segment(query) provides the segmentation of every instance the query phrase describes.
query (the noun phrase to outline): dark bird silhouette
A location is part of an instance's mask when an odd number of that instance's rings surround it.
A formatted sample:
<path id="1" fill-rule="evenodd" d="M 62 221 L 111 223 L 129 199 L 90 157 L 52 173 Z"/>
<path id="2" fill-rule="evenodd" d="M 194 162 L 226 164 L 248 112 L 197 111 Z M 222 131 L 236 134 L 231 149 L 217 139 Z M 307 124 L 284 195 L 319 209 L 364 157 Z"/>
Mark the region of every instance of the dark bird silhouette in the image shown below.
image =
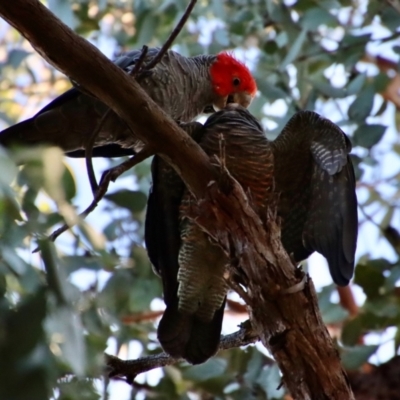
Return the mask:
<path id="1" fill-rule="evenodd" d="M 164 55 L 159 63 L 152 69 L 145 71 L 138 76 L 138 82 L 151 98 L 169 115 L 176 121 L 189 122 L 206 109 L 222 108 L 229 102 L 236 102 L 247 107 L 256 93 L 256 84 L 247 67 L 228 53 L 224 52 L 214 55 L 201 55 L 187 58 L 171 50 Z M 81 91 L 77 88 L 73 88 L 58 97 L 31 118 L 3 130 L 0 134 L 0 144 L 6 147 L 17 145 L 29 146 L 37 144 L 47 144 L 59 146 L 71 157 L 85 157 L 85 145 L 109 108 L 99 100 Z M 93 150 L 93 156 L 114 157 L 133 154 L 142 147 L 142 142 L 132 134 L 126 123 L 112 111 L 103 122 Z M 114 63 L 129 74 L 133 69 L 142 53 L 139 49 L 123 54 Z M 148 49 L 144 63 L 148 63 L 158 52 L 157 48 Z"/>
<path id="2" fill-rule="evenodd" d="M 244 108 L 232 105 L 210 117 L 203 127 L 198 124 L 189 132 L 208 155 L 219 155 L 221 134 L 225 144 L 225 161 L 228 169 L 250 195 L 256 210 L 260 212 L 269 205 L 272 194 L 279 197 L 278 212 L 282 220 L 282 241 L 287 251 L 297 262 L 304 259 L 317 250 L 327 258 L 333 280 L 340 285 L 347 285 L 352 276 L 357 235 L 357 205 L 353 168 L 348 155 L 351 148 L 348 138 L 336 125 L 312 112 L 306 111 L 297 113 L 288 123 L 278 138 L 273 142 L 268 141 L 258 121 Z M 229 259 L 221 249 L 209 240 L 206 234 L 187 218 L 187 205 L 194 200 L 182 181 L 173 169 L 159 157 L 155 155 L 152 166 L 153 185 L 149 196 L 146 220 L 145 239 L 150 260 L 163 282 L 166 309 L 158 328 L 158 338 L 165 351 L 175 357 L 181 357 L 194 364 L 204 362 L 218 350 L 227 288 L 223 275 Z"/>

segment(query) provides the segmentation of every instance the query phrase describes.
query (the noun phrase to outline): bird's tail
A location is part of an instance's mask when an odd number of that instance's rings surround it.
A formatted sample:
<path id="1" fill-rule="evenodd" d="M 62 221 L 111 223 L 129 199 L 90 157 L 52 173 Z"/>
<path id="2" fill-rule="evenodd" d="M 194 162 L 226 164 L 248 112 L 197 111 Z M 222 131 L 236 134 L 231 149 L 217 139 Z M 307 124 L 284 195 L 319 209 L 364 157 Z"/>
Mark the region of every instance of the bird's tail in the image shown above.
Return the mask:
<path id="1" fill-rule="evenodd" d="M 167 307 L 161 320 L 158 327 L 158 338 L 165 352 L 176 358 L 183 358 L 192 364 L 199 364 L 204 362 L 216 353 L 219 345 L 225 304 L 225 299 L 221 306 L 215 313 L 211 321 L 202 321 L 197 314 L 187 314 L 183 313 L 178 310 L 178 298 L 176 297 Z"/>

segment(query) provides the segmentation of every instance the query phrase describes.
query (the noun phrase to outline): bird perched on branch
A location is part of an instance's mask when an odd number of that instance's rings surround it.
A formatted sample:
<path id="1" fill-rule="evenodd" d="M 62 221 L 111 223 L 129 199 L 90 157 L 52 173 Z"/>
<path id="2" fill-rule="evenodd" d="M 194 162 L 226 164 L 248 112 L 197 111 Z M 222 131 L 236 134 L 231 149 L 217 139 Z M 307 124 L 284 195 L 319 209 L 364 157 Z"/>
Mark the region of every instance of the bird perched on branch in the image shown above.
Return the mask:
<path id="1" fill-rule="evenodd" d="M 288 123 L 278 138 L 273 142 L 268 141 L 258 121 L 247 110 L 238 106 L 230 105 L 225 109 L 212 115 L 205 124 L 191 128 L 191 135 L 210 156 L 215 155 L 220 156 L 222 139 L 224 144 L 224 162 L 231 174 L 243 187 L 259 213 L 269 206 L 271 196 L 278 197 L 278 213 L 282 220 L 282 242 L 287 252 L 298 262 L 308 257 L 312 252 L 318 251 L 327 258 L 333 280 L 340 285 L 347 285 L 352 276 L 357 235 L 357 205 L 353 167 L 348 154 L 351 148 L 348 138 L 336 125 L 313 112 L 306 111 L 297 113 Z M 167 307 L 158 327 L 158 337 L 165 351 L 175 357 L 181 357 L 194 364 L 203 362 L 216 353 L 219 344 L 225 301 L 228 288 L 223 277 L 225 268 L 229 263 L 229 258 L 188 216 L 188 206 L 194 199 L 174 170 L 159 157 L 155 155 L 152 166 L 153 185 L 149 196 L 146 220 L 145 240 L 151 262 L 162 278 L 164 290 L 164 299 Z"/>
<path id="2" fill-rule="evenodd" d="M 214 55 L 201 55 L 188 58 L 169 50 L 153 68 L 138 74 L 137 78 L 140 85 L 159 106 L 175 120 L 187 123 L 208 108 L 213 107 L 221 109 L 229 102 L 236 102 L 247 108 L 256 92 L 256 84 L 248 68 L 228 53 L 224 52 Z M 105 104 L 75 87 L 69 90 L 54 100 L 31 118 L 8 128 L 0 133 L 0 144 L 7 147 L 14 145 L 49 144 L 59 146 L 69 155 L 75 157 L 83 157 L 86 143 L 108 109 Z M 141 147 L 140 141 L 134 137 L 125 123 L 113 111 L 105 119 L 96 140 L 93 152 L 93 156 L 111 157 L 132 154 Z M 140 58 L 142 51 L 136 50 L 127 53 L 118 58 L 114 63 L 129 74 Z M 148 63 L 159 53 L 157 48 L 148 49 L 143 65 Z"/>

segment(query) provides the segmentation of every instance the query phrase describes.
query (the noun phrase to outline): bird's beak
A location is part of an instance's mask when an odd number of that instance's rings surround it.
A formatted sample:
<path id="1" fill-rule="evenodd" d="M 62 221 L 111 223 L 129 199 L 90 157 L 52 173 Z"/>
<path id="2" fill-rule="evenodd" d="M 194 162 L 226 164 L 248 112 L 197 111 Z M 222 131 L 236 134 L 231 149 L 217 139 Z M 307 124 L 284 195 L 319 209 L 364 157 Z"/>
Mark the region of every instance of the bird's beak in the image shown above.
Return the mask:
<path id="1" fill-rule="evenodd" d="M 242 107 L 246 108 L 250 105 L 253 98 L 249 93 L 243 92 L 237 92 L 224 97 L 218 97 L 213 103 L 213 107 L 215 111 L 219 111 L 225 108 L 228 104 L 232 104 L 232 103 L 241 105 Z"/>
<path id="2" fill-rule="evenodd" d="M 249 93 L 243 92 L 238 92 L 231 95 L 233 101 L 229 101 L 229 102 L 236 103 L 240 105 L 245 108 L 248 108 L 251 103 L 253 99 L 253 98 Z"/>
<path id="3" fill-rule="evenodd" d="M 216 112 L 221 110 L 225 108 L 228 103 L 228 100 L 229 96 L 224 96 L 226 97 L 220 97 L 216 98 L 214 102 L 213 103 L 213 107 Z"/>

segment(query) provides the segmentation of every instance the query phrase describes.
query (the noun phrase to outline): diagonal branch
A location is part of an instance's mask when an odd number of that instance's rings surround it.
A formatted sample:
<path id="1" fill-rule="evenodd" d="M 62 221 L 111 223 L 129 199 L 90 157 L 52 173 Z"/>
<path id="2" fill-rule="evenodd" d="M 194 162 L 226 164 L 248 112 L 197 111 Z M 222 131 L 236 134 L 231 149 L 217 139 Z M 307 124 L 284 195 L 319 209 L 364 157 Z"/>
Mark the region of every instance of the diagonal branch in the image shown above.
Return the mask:
<path id="1" fill-rule="evenodd" d="M 197 1 L 198 0 L 191 0 L 188 5 L 185 11 L 177 25 L 165 43 L 154 58 L 146 67 L 147 70 L 153 68 L 162 58 L 164 54 L 165 54 L 181 31 L 190 15 Z"/>
<path id="2" fill-rule="evenodd" d="M 99 99 L 118 114 L 144 143 L 155 145 L 154 150 L 163 157 L 173 161 L 173 165 L 184 179 L 193 193 L 200 197 L 205 194 L 208 182 L 214 178 L 214 172 L 205 153 L 147 94 L 136 81 L 109 60 L 91 44 L 77 35 L 69 28 L 56 18 L 50 11 L 37 0 L 13 0 L 12 4 L 8 2 L 0 2 L 0 15 L 20 32 L 47 61 L 79 84 Z M 182 146 L 188 151 L 182 152 Z"/>
<path id="3" fill-rule="evenodd" d="M 113 111 L 109 108 L 103 115 L 88 140 L 85 146 L 85 160 L 87 171 L 88 176 L 92 192 L 95 197 L 97 192 L 99 191 L 99 186 L 97 182 L 94 170 L 92 158 L 93 147 L 96 139 L 100 132 L 103 125 L 108 117 Z"/>
<path id="4" fill-rule="evenodd" d="M 136 376 L 140 374 L 151 370 L 157 368 L 175 364 L 184 361 L 183 359 L 176 359 L 164 353 L 159 354 L 153 355 L 133 360 L 123 361 L 117 357 L 105 354 L 108 373 L 109 377 L 125 377 L 128 383 L 132 383 Z M 241 325 L 239 330 L 229 335 L 222 336 L 219 348 L 220 351 L 247 345 L 254 343 L 259 340 L 258 336 L 251 328 L 249 321 L 246 321 Z"/>
<path id="5" fill-rule="evenodd" d="M 96 208 L 107 192 L 109 185 L 111 181 L 115 181 L 118 177 L 131 168 L 136 165 L 143 161 L 154 154 L 150 147 L 144 147 L 140 152 L 133 156 L 128 160 L 120 164 L 115 167 L 108 170 L 103 174 L 101 179 L 100 184 L 94 194 L 94 198 L 91 203 L 84 211 L 79 214 L 79 217 L 83 219 L 87 217 Z M 49 240 L 54 241 L 63 233 L 72 227 L 71 224 L 65 224 L 57 229 L 49 236 Z M 38 248 L 32 252 L 36 252 L 40 249 Z"/>

